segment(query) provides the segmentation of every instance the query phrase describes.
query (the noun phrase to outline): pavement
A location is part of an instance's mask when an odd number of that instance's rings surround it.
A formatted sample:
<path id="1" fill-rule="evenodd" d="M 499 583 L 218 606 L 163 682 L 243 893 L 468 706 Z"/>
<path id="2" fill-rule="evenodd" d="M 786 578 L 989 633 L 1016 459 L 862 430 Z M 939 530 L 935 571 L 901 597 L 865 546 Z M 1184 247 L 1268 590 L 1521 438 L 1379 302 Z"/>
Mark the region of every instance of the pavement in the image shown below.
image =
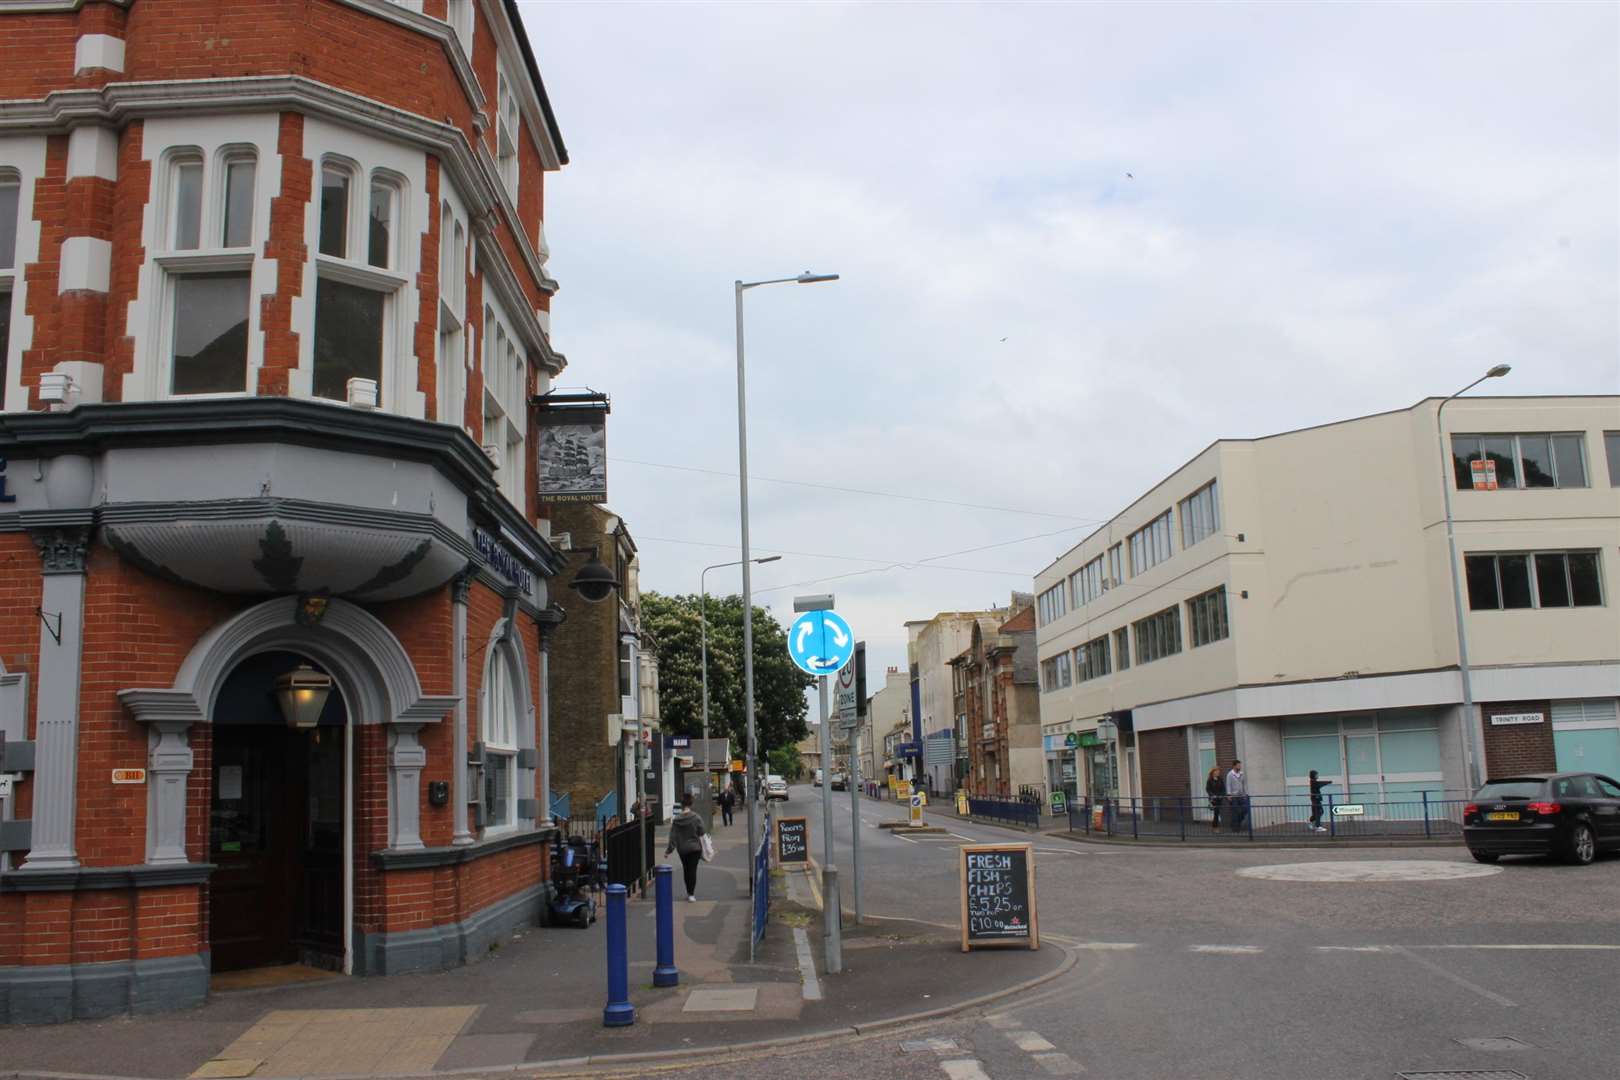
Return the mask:
<path id="1" fill-rule="evenodd" d="M 801 869 L 774 870 L 772 921 L 754 959 L 748 958 L 749 901 L 745 825 L 715 829 L 717 858 L 700 869 L 697 903 L 674 903 L 678 987 L 662 989 L 651 986 L 656 950 L 656 907 L 650 899 L 627 904 L 631 999 L 638 1013 L 635 1025 L 608 1030 L 601 1022 L 606 989 L 605 919 L 588 929 L 548 928 L 520 931 L 477 963 L 443 973 L 371 978 L 319 978 L 306 982 L 213 993 L 206 1005 L 191 1011 L 52 1026 L 0 1028 L 0 1078 L 59 1074 L 164 1078 L 235 1077 L 407 1076 L 446 1072 L 626 1068 L 634 1061 L 668 1061 L 790 1041 L 858 1037 L 900 1021 L 914 1022 L 1056 976 L 1074 961 L 1063 949 L 962 954 L 954 919 L 918 920 L 898 912 L 858 925 L 845 918 L 843 972 L 827 975 L 818 895 Z M 803 812 L 811 789 L 803 789 L 780 811 Z"/>

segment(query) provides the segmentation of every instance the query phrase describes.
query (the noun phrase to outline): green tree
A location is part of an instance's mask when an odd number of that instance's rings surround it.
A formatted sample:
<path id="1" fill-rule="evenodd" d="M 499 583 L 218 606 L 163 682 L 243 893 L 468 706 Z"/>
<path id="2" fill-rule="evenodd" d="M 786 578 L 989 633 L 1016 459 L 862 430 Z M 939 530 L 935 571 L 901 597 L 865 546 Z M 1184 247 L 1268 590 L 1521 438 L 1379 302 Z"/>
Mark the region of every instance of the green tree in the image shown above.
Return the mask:
<path id="1" fill-rule="evenodd" d="M 643 626 L 654 637 L 658 659 L 661 724 L 666 731 L 698 737 L 702 732 L 701 627 L 699 597 L 691 594 L 672 596 L 647 591 L 641 596 Z M 762 760 L 773 750 L 792 746 L 806 736 L 808 706 L 803 692 L 812 680 L 793 664 L 788 654 L 786 630 L 768 611 L 755 606 L 753 616 L 756 733 Z M 742 604 L 740 596 L 708 597 L 708 665 L 711 738 L 729 737 L 739 754 L 746 750 L 742 647 Z"/>
<path id="2" fill-rule="evenodd" d="M 803 766 L 797 746 L 790 744 L 770 749 L 768 756 L 769 773 L 780 776 L 791 782 L 800 779 L 803 773 Z"/>

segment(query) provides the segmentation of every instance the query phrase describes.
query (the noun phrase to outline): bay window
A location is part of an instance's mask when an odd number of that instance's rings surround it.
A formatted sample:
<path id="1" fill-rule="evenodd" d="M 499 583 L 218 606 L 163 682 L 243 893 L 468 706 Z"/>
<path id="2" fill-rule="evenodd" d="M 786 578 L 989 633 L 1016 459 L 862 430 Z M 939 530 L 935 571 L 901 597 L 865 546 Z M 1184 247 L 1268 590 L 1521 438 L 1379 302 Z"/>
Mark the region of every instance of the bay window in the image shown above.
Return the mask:
<path id="1" fill-rule="evenodd" d="M 248 391 L 248 358 L 251 317 L 250 278 L 254 259 L 256 155 L 252 148 L 228 147 L 210 159 L 195 147 L 183 147 L 163 155 L 158 192 L 159 250 L 154 260 L 161 270 L 159 309 L 162 313 L 159 354 L 166 364 L 168 395 L 240 394 Z"/>
<path id="2" fill-rule="evenodd" d="M 379 169 L 367 181 L 357 164 L 330 157 L 321 164 L 315 321 L 311 393 L 316 397 L 347 402 L 350 379 L 375 380 L 378 406 L 382 406 L 393 390 L 385 376 L 389 353 L 405 336 L 394 324 L 399 316 L 399 295 L 406 283 L 402 254 L 404 181 Z"/>

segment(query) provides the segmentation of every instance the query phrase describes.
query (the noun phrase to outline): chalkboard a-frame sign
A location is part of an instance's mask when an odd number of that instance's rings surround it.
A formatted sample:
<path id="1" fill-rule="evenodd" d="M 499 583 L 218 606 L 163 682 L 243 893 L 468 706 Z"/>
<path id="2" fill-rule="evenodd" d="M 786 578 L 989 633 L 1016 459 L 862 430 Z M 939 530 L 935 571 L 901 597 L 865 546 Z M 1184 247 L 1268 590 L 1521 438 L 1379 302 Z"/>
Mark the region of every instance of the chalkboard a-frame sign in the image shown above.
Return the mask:
<path id="1" fill-rule="evenodd" d="M 808 859 L 809 836 L 807 819 L 802 817 L 779 819 L 777 825 L 778 857 L 780 864 L 806 863 Z"/>
<path id="2" fill-rule="evenodd" d="M 978 947 L 1026 947 L 1033 950 L 1039 947 L 1033 850 L 1030 844 L 963 845 L 960 849 L 962 951 Z"/>

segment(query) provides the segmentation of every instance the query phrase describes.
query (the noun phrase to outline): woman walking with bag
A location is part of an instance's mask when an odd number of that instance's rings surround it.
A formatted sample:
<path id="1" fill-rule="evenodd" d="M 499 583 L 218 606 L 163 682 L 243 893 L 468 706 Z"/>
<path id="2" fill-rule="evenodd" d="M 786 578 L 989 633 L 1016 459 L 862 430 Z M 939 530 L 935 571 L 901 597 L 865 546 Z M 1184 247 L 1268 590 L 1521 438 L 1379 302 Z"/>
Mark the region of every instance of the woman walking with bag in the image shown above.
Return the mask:
<path id="1" fill-rule="evenodd" d="M 1215 766 L 1210 771 L 1206 779 L 1205 787 L 1212 814 L 1212 830 L 1218 832 L 1220 828 L 1221 814 L 1225 799 L 1225 785 L 1222 771 L 1219 766 Z"/>
<path id="2" fill-rule="evenodd" d="M 701 817 L 692 810 L 693 796 L 688 792 L 682 795 L 680 809 L 672 816 L 665 854 L 678 853 L 683 867 L 685 886 L 689 903 L 695 901 L 697 870 L 699 862 L 703 860 L 706 835 Z"/>

